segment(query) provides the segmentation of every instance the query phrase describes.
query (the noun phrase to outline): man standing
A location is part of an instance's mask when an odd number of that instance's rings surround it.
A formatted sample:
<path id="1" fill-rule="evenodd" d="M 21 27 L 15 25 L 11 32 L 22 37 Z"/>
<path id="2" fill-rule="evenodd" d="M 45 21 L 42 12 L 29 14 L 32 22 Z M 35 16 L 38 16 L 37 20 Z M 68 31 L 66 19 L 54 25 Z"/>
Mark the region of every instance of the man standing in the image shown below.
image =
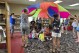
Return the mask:
<path id="1" fill-rule="evenodd" d="M 11 37 L 13 37 L 14 31 L 15 19 L 14 13 L 13 12 L 10 16 L 10 29 Z"/>

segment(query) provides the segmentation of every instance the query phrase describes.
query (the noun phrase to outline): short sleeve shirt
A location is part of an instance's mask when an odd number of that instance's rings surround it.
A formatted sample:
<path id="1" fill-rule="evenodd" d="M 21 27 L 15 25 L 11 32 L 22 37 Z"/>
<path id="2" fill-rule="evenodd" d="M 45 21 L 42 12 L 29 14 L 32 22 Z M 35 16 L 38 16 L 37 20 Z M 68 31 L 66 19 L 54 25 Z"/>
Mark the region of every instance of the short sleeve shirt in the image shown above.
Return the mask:
<path id="1" fill-rule="evenodd" d="M 77 27 L 77 22 L 73 22 L 72 25 L 73 27 Z"/>
<path id="2" fill-rule="evenodd" d="M 21 20 L 20 26 L 23 27 L 28 27 L 29 26 L 28 17 L 26 14 L 22 14 L 20 18 Z"/>

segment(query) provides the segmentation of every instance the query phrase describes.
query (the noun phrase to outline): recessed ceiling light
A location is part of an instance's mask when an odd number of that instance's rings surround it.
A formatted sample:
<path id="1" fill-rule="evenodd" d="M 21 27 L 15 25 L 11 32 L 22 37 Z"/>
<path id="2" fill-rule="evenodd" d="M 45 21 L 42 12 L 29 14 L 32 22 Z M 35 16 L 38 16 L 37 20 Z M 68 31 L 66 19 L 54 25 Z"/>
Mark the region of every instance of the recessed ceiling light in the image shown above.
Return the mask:
<path id="1" fill-rule="evenodd" d="M 28 0 L 31 1 L 37 1 L 35 0 Z"/>
<path id="2" fill-rule="evenodd" d="M 58 0 L 53 3 L 60 3 L 64 1 Z"/>
<path id="3" fill-rule="evenodd" d="M 75 6 L 79 5 L 79 3 L 76 3 L 74 4 L 68 6 Z"/>

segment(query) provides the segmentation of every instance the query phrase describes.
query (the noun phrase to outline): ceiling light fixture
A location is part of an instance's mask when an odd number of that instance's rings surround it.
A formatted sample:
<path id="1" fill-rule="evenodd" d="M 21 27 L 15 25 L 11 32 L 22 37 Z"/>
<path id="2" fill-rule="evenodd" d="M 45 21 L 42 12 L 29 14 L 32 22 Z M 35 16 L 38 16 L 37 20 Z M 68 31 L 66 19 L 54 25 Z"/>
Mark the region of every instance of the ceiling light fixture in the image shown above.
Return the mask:
<path id="1" fill-rule="evenodd" d="M 53 3 L 60 3 L 64 1 L 58 0 Z"/>
<path id="2" fill-rule="evenodd" d="M 37 1 L 35 0 L 28 0 L 31 1 Z"/>
<path id="3" fill-rule="evenodd" d="M 79 4 L 79 3 L 76 3 L 74 4 L 68 6 L 78 6 Z"/>

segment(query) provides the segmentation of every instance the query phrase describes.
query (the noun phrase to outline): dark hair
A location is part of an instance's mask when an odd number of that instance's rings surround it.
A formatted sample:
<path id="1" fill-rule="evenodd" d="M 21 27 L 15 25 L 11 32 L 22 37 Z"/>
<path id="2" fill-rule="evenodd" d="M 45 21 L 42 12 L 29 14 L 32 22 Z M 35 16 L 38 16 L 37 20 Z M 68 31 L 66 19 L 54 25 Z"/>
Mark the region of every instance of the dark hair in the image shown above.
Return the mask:
<path id="1" fill-rule="evenodd" d="M 10 16 L 14 15 L 14 13 L 10 13 L 12 14 Z"/>
<path id="2" fill-rule="evenodd" d="M 53 16 L 54 18 L 58 18 L 58 14 L 54 14 Z"/>
<path id="3" fill-rule="evenodd" d="M 76 17 L 77 17 L 77 15 L 73 15 Z"/>
<path id="4" fill-rule="evenodd" d="M 27 12 L 27 9 L 24 9 L 24 12 Z"/>

